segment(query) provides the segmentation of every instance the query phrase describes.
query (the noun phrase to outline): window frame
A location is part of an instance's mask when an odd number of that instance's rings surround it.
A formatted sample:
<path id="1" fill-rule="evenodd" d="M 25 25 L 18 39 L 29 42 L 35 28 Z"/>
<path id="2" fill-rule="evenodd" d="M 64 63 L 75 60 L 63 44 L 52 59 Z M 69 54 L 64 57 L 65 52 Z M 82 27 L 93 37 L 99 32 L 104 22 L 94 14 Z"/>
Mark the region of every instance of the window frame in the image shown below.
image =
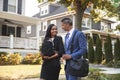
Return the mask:
<path id="1" fill-rule="evenodd" d="M 12 0 L 8 0 L 8 12 L 15 13 L 17 13 L 18 7 L 18 0 L 16 0 L 16 5 L 13 5 L 9 4 L 9 1 L 14 1 Z M 9 10 L 9 6 L 16 7 L 16 8 L 15 12 Z"/>

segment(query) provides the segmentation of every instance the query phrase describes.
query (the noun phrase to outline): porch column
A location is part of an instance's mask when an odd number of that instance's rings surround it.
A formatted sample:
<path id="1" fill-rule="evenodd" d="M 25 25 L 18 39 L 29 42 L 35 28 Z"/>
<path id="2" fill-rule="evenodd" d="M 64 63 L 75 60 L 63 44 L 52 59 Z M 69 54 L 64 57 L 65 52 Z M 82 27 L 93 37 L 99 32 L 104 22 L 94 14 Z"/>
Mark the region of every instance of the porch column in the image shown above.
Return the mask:
<path id="1" fill-rule="evenodd" d="M 40 37 L 39 33 L 41 25 L 41 22 L 38 22 L 36 26 L 36 38 L 37 40 L 36 45 L 36 49 L 39 50 L 39 45 L 40 47 L 39 43 L 40 45 L 39 40 L 39 35 Z"/>
<path id="2" fill-rule="evenodd" d="M 14 44 L 13 41 L 13 35 L 11 33 L 10 38 L 10 48 L 12 49 Z"/>
<path id="3" fill-rule="evenodd" d="M 90 37 L 93 38 L 93 35 L 91 31 L 90 33 Z"/>
<path id="4" fill-rule="evenodd" d="M 76 15 L 72 14 L 73 18 L 73 28 L 75 28 L 75 16 Z"/>

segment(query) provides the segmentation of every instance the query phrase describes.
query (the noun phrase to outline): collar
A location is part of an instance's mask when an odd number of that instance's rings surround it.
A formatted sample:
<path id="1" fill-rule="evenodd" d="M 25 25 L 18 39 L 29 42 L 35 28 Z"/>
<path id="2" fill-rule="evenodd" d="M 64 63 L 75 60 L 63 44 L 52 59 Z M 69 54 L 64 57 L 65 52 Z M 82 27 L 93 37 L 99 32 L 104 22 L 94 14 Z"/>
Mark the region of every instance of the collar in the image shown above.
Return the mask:
<path id="1" fill-rule="evenodd" d="M 70 33 L 69 38 L 70 39 L 74 31 L 74 28 L 73 28 L 67 33 Z"/>

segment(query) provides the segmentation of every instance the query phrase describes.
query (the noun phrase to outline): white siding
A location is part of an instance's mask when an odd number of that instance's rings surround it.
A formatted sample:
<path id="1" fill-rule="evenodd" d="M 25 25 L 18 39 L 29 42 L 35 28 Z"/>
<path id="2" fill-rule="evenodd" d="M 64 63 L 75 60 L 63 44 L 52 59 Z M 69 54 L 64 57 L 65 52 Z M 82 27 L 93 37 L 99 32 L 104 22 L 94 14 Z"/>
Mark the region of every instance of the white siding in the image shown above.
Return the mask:
<path id="1" fill-rule="evenodd" d="M 21 37 L 25 37 L 26 32 L 27 28 L 28 27 L 21 27 Z"/>
<path id="2" fill-rule="evenodd" d="M 3 11 L 3 0 L 0 0 L 0 11 Z"/>

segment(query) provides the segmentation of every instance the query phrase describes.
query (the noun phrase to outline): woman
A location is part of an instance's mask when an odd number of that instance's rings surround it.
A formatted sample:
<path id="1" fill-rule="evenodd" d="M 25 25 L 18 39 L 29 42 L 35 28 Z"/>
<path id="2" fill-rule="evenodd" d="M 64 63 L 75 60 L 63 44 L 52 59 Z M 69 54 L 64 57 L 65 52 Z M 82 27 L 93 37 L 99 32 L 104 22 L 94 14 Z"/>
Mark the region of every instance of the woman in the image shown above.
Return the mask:
<path id="1" fill-rule="evenodd" d="M 58 80 L 59 76 L 60 68 L 61 70 L 60 63 L 60 57 L 62 57 L 62 55 L 64 52 L 64 48 L 62 40 L 63 39 L 59 36 L 57 36 L 57 28 L 54 24 L 50 24 L 48 27 L 45 37 L 45 38 L 42 45 L 42 49 L 41 53 L 42 51 L 43 62 L 41 71 L 41 75 L 40 78 L 44 80 Z"/>

